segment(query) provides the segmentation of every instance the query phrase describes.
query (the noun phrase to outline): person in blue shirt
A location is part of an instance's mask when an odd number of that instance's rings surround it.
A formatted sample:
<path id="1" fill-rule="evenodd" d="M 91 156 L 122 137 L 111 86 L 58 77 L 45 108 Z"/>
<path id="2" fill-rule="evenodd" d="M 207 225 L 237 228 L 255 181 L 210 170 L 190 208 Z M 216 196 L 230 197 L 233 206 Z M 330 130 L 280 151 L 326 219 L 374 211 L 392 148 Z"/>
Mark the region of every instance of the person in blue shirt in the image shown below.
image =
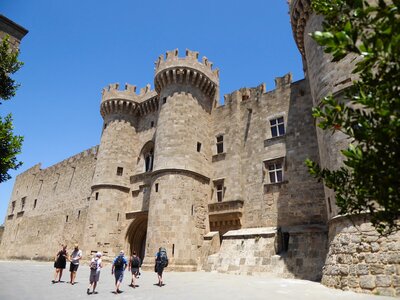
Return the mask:
<path id="1" fill-rule="evenodd" d="M 115 275 L 115 289 L 116 287 L 115 293 L 117 294 L 122 292 L 119 288 L 122 281 L 124 272 L 128 264 L 127 260 L 124 256 L 124 251 L 121 250 L 118 256 L 113 260 L 112 269 L 111 273 Z"/>

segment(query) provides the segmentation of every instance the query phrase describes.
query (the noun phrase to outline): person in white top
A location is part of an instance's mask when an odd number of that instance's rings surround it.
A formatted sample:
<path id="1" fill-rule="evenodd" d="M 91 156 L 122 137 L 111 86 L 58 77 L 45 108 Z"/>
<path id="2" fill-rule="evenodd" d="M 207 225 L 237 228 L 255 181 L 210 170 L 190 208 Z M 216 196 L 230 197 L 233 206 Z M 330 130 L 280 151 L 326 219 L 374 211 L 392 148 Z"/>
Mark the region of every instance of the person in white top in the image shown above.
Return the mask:
<path id="1" fill-rule="evenodd" d="M 92 259 L 89 265 L 90 269 L 90 279 L 89 277 L 90 284 L 88 288 L 87 289 L 87 294 L 98 294 L 95 290 L 97 286 L 97 282 L 99 281 L 100 271 L 103 266 L 102 265 L 102 261 L 101 259 L 102 253 L 98 251 Z M 90 292 L 90 289 L 92 289 L 92 292 Z"/>
<path id="2" fill-rule="evenodd" d="M 71 285 L 74 285 L 77 271 L 79 266 L 79 262 L 82 257 L 82 252 L 79 248 L 79 245 L 75 243 L 73 252 L 71 254 L 69 259 L 71 263 L 70 264 L 70 270 L 71 274 L 70 277 L 70 281 Z"/>

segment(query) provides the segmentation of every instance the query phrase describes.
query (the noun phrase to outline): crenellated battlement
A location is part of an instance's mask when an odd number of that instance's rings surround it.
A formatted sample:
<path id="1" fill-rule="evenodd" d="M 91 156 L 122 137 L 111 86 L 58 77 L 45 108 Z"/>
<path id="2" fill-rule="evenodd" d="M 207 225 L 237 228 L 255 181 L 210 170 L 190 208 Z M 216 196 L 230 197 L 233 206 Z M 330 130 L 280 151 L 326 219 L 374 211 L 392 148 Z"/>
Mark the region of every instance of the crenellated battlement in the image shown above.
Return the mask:
<path id="1" fill-rule="evenodd" d="M 178 57 L 178 49 L 170 51 L 167 51 L 164 59 L 164 55 L 160 55 L 158 59 L 155 63 L 155 88 L 158 93 L 161 89 L 166 86 L 173 83 L 194 85 L 204 92 L 208 96 L 214 96 L 219 86 L 219 69 L 213 69 L 213 63 L 203 56 L 201 63 L 198 59 L 199 55 L 199 52 L 188 50 L 187 48 L 185 57 Z"/>
<path id="2" fill-rule="evenodd" d="M 109 114 L 118 113 L 132 115 L 136 114 L 138 110 L 143 103 L 147 108 L 149 100 L 153 99 L 157 97 L 157 92 L 151 89 L 150 83 L 145 86 L 146 87 L 141 88 L 139 93 L 136 92 L 137 89 L 135 85 L 125 84 L 124 90 L 120 90 L 118 82 L 110 85 L 102 90 L 102 98 L 100 110 L 101 114 L 103 118 Z"/>

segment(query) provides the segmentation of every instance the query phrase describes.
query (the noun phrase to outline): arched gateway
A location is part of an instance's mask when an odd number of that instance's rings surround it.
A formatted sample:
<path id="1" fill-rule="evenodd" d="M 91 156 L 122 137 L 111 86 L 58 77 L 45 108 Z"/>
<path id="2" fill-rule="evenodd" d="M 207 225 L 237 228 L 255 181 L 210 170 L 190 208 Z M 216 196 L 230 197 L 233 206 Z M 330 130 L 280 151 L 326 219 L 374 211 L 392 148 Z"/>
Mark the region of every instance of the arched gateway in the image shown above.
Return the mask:
<path id="1" fill-rule="evenodd" d="M 135 214 L 135 216 L 128 228 L 126 232 L 126 237 L 125 235 L 126 240 L 129 245 L 130 255 L 135 251 L 142 260 L 145 256 L 145 250 L 146 240 L 147 228 L 148 218 L 147 214 L 142 214 Z"/>

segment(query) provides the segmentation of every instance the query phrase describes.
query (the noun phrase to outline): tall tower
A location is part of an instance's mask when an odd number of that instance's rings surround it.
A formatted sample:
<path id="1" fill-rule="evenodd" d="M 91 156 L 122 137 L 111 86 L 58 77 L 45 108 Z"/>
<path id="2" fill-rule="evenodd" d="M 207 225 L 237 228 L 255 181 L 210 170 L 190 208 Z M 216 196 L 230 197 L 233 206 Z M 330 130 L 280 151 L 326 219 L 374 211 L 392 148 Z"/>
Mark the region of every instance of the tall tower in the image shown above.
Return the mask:
<path id="1" fill-rule="evenodd" d="M 106 255 L 112 256 L 120 250 L 123 245 L 124 216 L 129 206 L 129 179 L 133 172 L 138 152 L 136 129 L 137 120 L 135 116 L 139 101 L 135 86 L 126 85 L 124 90 L 119 90 L 118 84 L 113 84 L 103 90 L 100 111 L 104 121 L 102 136 L 97 157 L 97 161 L 92 183 L 92 194 L 89 206 L 86 229 L 85 246 L 86 251 L 102 250 Z"/>
<path id="2" fill-rule="evenodd" d="M 166 247 L 170 257 L 170 267 L 175 270 L 189 271 L 198 269 L 201 264 L 203 237 L 209 231 L 208 212 L 208 201 L 211 191 L 210 184 L 212 148 L 213 137 L 211 135 L 211 112 L 216 104 L 219 86 L 219 79 L 218 70 L 212 70 L 212 63 L 203 57 L 202 62 L 198 62 L 198 53 L 186 49 L 186 57 L 178 58 L 178 50 L 166 52 L 166 61 L 161 55 L 156 63 L 155 80 L 155 88 L 159 96 L 159 114 L 155 142 L 155 150 L 154 167 L 152 177 L 148 222 L 146 254 L 150 262 L 154 259 L 152 256 L 160 246 Z"/>
<path id="3" fill-rule="evenodd" d="M 335 203 L 335 197 L 332 191 L 325 188 L 325 198 L 327 202 L 329 221 L 329 249 L 323 270 L 322 283 L 330 287 L 394 296 L 399 294 L 396 284 L 390 284 L 397 281 L 396 273 L 388 271 L 399 267 L 399 250 L 395 247 L 388 247 L 387 244 L 400 245 L 400 232 L 396 233 L 386 238 L 379 235 L 364 216 L 358 217 L 353 216 L 351 221 L 345 216 L 339 216 Z M 344 91 L 353 82 L 355 75 L 351 73 L 357 57 L 350 55 L 339 62 L 331 63 L 331 56 L 325 53 L 322 48 L 308 34 L 321 29 L 323 18 L 315 14 L 311 9 L 310 0 L 292 0 L 290 10 L 292 27 L 296 43 L 302 55 L 305 72 L 310 85 L 314 105 L 318 105 L 321 99 L 331 93 L 337 98 L 343 97 Z M 321 165 L 330 169 L 336 169 L 342 166 L 342 156 L 340 150 L 346 147 L 349 142 L 346 136 L 340 133 L 335 134 L 317 129 L 318 143 Z M 383 277 L 386 283 L 381 283 Z"/>
<path id="4" fill-rule="evenodd" d="M 323 17 L 317 15 L 312 11 L 310 0 L 292 0 L 290 9 L 291 13 L 291 20 L 294 37 L 300 52 L 302 55 L 305 74 L 309 82 L 314 106 L 316 106 L 320 103 L 321 99 L 331 93 L 337 97 L 341 97 L 345 88 L 353 83 L 352 72 L 355 57 L 350 55 L 340 62 L 331 62 L 331 56 L 323 51 L 323 48 L 314 41 L 309 34 L 322 29 L 322 25 Z M 321 165 L 330 169 L 338 168 L 342 163 L 343 155 L 342 157 L 340 150 L 348 146 L 348 140 L 346 136 L 339 132 L 334 134 L 317 128 L 317 133 Z M 337 215 L 338 211 L 335 205 L 334 195 L 331 190 L 325 189 L 326 199 L 328 211 L 328 216 L 331 218 Z"/>

